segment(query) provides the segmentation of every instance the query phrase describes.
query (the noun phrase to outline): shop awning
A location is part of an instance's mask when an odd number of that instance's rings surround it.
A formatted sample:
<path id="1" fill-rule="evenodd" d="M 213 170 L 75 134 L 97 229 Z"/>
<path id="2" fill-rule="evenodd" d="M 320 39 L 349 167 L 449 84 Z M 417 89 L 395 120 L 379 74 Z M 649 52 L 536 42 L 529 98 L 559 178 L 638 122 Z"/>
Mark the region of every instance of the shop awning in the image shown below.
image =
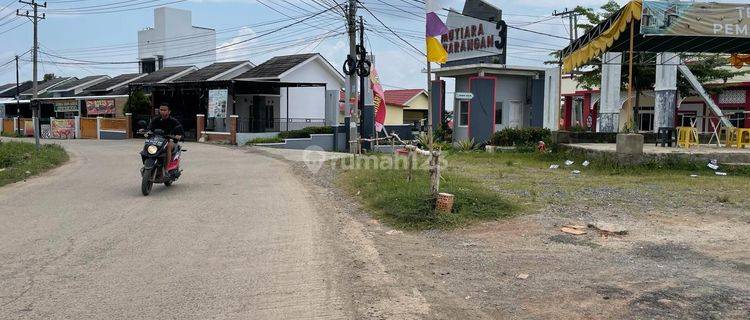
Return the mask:
<path id="1" fill-rule="evenodd" d="M 640 20 L 642 12 L 642 2 L 639 0 L 635 0 L 630 2 L 609 18 L 598 25 L 594 27 L 563 50 L 564 55 L 563 59 L 563 72 L 569 72 L 576 68 L 581 66 L 605 52 L 609 51 L 615 45 L 617 40 L 628 37 L 623 35 L 628 29 L 630 24 Z"/>
<path id="2" fill-rule="evenodd" d="M 640 22 L 643 10 L 642 0 L 632 0 L 609 18 L 591 29 L 571 44 L 563 49 L 563 71 L 567 72 L 584 65 L 605 52 L 627 52 L 629 48 L 629 31 L 630 23 L 634 23 L 634 52 L 719 53 L 750 53 L 750 42 L 748 38 L 736 37 L 708 36 L 687 36 L 659 35 L 645 36 L 640 33 L 641 27 Z"/>

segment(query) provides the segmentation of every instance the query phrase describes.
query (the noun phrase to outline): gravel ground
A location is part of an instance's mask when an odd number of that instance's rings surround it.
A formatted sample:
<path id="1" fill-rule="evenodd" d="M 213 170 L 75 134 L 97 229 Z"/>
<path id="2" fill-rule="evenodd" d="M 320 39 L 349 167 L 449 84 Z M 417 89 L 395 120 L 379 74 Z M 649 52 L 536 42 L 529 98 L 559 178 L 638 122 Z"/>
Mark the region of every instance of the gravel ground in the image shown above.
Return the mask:
<path id="1" fill-rule="evenodd" d="M 536 212 L 501 221 L 488 222 L 464 229 L 451 231 L 400 232 L 372 219 L 356 198 L 333 185 L 338 172 L 327 165 L 313 175 L 303 163 L 294 163 L 295 172 L 315 191 L 317 200 L 342 216 L 339 221 L 351 220 L 360 228 L 361 235 L 376 248 L 378 265 L 372 267 L 365 259 L 352 262 L 363 268 L 360 277 L 366 278 L 370 272 L 387 274 L 393 293 L 386 294 L 406 308 L 413 308 L 410 316 L 431 319 L 550 319 L 569 318 L 592 319 L 750 319 L 750 214 L 745 208 L 708 202 L 707 207 L 693 210 L 680 206 L 679 196 L 660 206 L 673 209 L 653 209 L 653 193 L 658 192 L 654 186 L 645 185 L 638 190 L 604 186 L 591 188 L 584 197 L 599 199 L 594 206 L 581 203 L 551 204 Z M 358 317 L 368 319 L 390 318 L 394 314 L 384 312 L 381 295 L 368 293 L 374 286 L 350 288 L 350 292 L 358 301 Z M 574 236 L 559 231 L 564 224 L 589 224 L 627 230 L 627 235 L 606 237 L 589 228 L 586 235 Z M 617 195 L 618 201 L 608 204 L 600 199 Z M 624 198 L 632 203 L 626 206 L 619 204 Z"/>

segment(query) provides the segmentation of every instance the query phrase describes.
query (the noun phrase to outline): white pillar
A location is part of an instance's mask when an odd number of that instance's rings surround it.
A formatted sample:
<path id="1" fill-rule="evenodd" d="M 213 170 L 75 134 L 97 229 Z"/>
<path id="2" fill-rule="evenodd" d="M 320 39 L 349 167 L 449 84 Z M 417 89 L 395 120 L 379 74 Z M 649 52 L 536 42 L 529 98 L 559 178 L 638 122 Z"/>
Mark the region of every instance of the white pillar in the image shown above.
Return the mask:
<path id="1" fill-rule="evenodd" d="M 4 118 L 2 117 L 0 117 L 0 135 L 3 131 L 4 133 Z"/>
<path id="2" fill-rule="evenodd" d="M 560 68 L 549 68 L 545 70 L 544 95 L 544 100 L 543 127 L 553 131 L 559 131 L 560 107 Z"/>
<path id="3" fill-rule="evenodd" d="M 655 98 L 654 121 L 654 131 L 658 131 L 659 127 L 674 127 L 675 121 L 676 105 L 677 83 L 677 68 L 680 63 L 680 58 L 678 54 L 670 52 L 657 53 L 656 63 Z"/>
<path id="4" fill-rule="evenodd" d="M 98 140 L 102 139 L 101 138 L 101 123 L 102 117 L 97 117 L 96 120 L 97 139 Z"/>
<path id="5" fill-rule="evenodd" d="M 18 132 L 19 126 L 19 122 L 18 117 L 14 117 L 13 120 L 13 129 L 14 133 Z"/>
<path id="6" fill-rule="evenodd" d="M 598 132 L 619 132 L 619 117 L 621 106 L 620 100 L 621 78 L 622 52 L 607 52 L 602 56 L 601 77 L 601 95 L 599 117 L 597 122 Z"/>
<path id="7" fill-rule="evenodd" d="M 75 116 L 74 119 L 74 124 L 75 138 L 80 139 L 81 135 L 80 134 L 80 116 Z"/>

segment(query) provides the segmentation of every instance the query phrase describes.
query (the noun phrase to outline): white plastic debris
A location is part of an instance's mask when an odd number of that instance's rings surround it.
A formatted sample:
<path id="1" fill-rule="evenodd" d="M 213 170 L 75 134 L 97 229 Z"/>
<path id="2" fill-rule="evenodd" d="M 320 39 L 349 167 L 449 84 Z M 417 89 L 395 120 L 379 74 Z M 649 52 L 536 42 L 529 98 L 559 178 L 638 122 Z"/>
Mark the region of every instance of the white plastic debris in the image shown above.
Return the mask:
<path id="1" fill-rule="evenodd" d="M 575 175 L 577 175 L 581 173 L 581 171 L 579 170 L 573 170 L 571 173 Z"/>
<path id="2" fill-rule="evenodd" d="M 574 161 L 568 160 L 567 160 L 564 162 L 566 166 L 570 166 L 574 164 Z"/>
<path id="3" fill-rule="evenodd" d="M 699 176 L 696 174 L 691 174 L 690 177 L 691 177 L 695 178 Z"/>
<path id="4" fill-rule="evenodd" d="M 710 162 L 707 166 L 710 168 L 714 170 L 718 170 L 719 168 L 719 166 L 715 164 L 711 163 Z"/>
<path id="5" fill-rule="evenodd" d="M 585 167 L 589 166 L 590 162 L 587 160 L 585 161 L 581 164 Z"/>
<path id="6" fill-rule="evenodd" d="M 549 169 L 558 169 L 559 167 L 559 165 L 557 164 L 553 164 L 551 165 L 550 165 Z"/>
<path id="7" fill-rule="evenodd" d="M 718 172 L 718 171 L 714 173 L 718 176 L 727 176 L 727 173 L 725 172 Z"/>

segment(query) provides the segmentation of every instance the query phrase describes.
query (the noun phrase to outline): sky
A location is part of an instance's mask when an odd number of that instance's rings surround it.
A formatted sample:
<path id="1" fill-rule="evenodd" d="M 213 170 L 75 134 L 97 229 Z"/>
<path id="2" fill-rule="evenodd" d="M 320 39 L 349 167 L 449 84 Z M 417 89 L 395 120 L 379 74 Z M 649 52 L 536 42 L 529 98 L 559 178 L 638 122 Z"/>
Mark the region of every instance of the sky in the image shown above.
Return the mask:
<path id="1" fill-rule="evenodd" d="M 217 29 L 217 46 L 228 46 L 233 50 L 220 50 L 217 57 L 221 60 L 250 60 L 257 65 L 276 55 L 310 52 L 320 52 L 339 70 L 348 52 L 343 17 L 329 12 L 282 30 L 275 30 L 294 22 L 296 18 L 323 11 L 325 6 L 317 3 L 330 3 L 334 0 L 130 0 L 48 0 L 46 19 L 39 23 L 40 50 L 60 57 L 100 62 L 125 62 L 137 60 L 137 31 L 153 26 L 153 6 L 170 2 L 169 6 L 193 11 L 193 25 Z M 417 0 L 362 0 L 364 6 L 368 8 L 387 26 L 400 35 L 401 40 L 384 27 L 365 10 L 360 9 L 368 29 L 366 40 L 368 51 L 375 55 L 376 67 L 387 89 L 410 88 L 425 88 L 424 60 L 411 46 L 424 50 L 424 39 L 419 37 L 424 31 L 424 14 Z M 568 36 L 567 22 L 551 16 L 552 12 L 581 5 L 596 8 L 607 2 L 602 0 L 488 0 L 503 11 L 503 18 L 509 24 L 556 36 L 541 35 L 512 29 L 509 32 L 507 64 L 521 66 L 543 66 L 550 49 L 559 49 L 566 45 Z M 0 83 L 15 82 L 15 63 L 8 63 L 17 54 L 22 55 L 32 47 L 32 24 L 24 18 L 15 18 L 15 10 L 29 7 L 12 0 L 0 0 L 0 35 Z M 65 60 L 42 54 L 39 75 L 54 73 L 58 76 L 83 76 L 99 74 L 114 75 L 137 72 L 137 64 L 106 64 L 98 65 L 62 64 Z M 31 79 L 31 63 L 21 60 L 20 76 L 22 81 Z M 463 0 L 439 0 L 440 6 L 462 10 Z M 101 7 L 116 7 L 121 12 L 103 13 Z M 30 60 L 31 54 L 24 54 L 22 60 Z M 258 39 L 232 45 L 254 37 Z M 257 37 L 271 31 L 267 36 Z"/>

